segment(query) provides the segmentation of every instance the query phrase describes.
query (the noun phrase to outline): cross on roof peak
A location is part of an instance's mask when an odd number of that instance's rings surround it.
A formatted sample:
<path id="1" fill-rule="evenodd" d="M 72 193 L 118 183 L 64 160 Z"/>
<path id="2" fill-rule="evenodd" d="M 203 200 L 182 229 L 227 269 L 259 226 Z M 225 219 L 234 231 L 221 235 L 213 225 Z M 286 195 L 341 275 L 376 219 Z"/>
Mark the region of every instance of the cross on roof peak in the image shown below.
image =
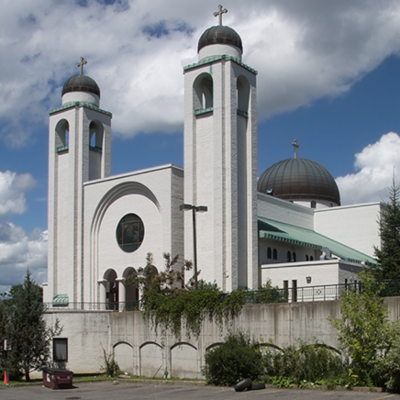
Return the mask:
<path id="1" fill-rule="evenodd" d="M 84 57 L 80 57 L 80 61 L 81 62 L 77 63 L 77 67 L 80 67 L 80 74 L 82 77 L 83 73 L 83 66 L 88 63 L 86 62 L 88 61 L 84 60 Z"/>
<path id="2" fill-rule="evenodd" d="M 299 148 L 299 144 L 297 143 L 297 139 L 295 139 L 292 144 L 292 145 L 294 148 L 294 158 L 297 159 L 297 149 Z"/>
<path id="3" fill-rule="evenodd" d="M 227 9 L 223 9 L 223 6 L 221 5 L 218 6 L 218 11 L 213 13 L 213 14 L 215 17 L 219 16 L 219 25 L 222 26 L 222 15 L 223 13 L 227 13 L 228 11 Z"/>

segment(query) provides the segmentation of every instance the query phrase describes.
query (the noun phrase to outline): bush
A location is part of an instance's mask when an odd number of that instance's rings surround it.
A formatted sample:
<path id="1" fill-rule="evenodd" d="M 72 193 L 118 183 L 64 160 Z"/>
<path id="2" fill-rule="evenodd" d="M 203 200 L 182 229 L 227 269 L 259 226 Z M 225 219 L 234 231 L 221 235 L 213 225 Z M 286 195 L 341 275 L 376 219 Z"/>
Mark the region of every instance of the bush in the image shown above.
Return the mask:
<path id="1" fill-rule="evenodd" d="M 298 349 L 292 345 L 278 352 L 274 348 L 268 347 L 265 352 L 264 359 L 265 372 L 267 376 L 267 381 L 281 387 L 290 387 L 294 384 L 298 384 L 303 387 L 307 386 L 312 386 L 316 384 L 325 385 L 332 387 L 347 383 L 347 372 L 340 355 L 324 344 L 318 344 L 309 345 L 301 342 Z"/>
<path id="2" fill-rule="evenodd" d="M 382 356 L 377 358 L 374 363 L 374 370 L 375 382 L 377 385 L 386 387 L 389 391 L 400 393 L 400 331 L 399 326 L 397 326 L 395 338 L 389 350 L 386 355 L 382 353 Z"/>
<path id="3" fill-rule="evenodd" d="M 251 339 L 249 335 L 243 332 L 232 333 L 227 336 L 223 344 L 210 350 L 205 357 L 205 366 L 202 373 L 206 376 L 207 384 L 227 386 L 231 386 L 244 379 L 249 378 L 253 380 L 259 380 L 263 373 L 263 358 L 259 348 L 259 343 Z"/>

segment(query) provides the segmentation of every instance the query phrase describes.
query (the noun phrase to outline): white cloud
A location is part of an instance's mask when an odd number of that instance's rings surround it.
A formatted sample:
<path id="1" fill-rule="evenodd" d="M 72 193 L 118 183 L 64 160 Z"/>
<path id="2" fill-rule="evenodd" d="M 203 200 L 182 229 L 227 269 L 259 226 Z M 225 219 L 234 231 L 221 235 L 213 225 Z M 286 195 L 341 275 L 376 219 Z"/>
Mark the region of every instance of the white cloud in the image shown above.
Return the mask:
<path id="1" fill-rule="evenodd" d="M 183 90 L 182 67 L 197 60 L 196 47 L 201 33 L 209 26 L 217 23 L 212 14 L 217 4 L 210 0 L 195 2 L 180 0 L 155 0 L 117 1 L 111 5 L 105 5 L 103 1 L 89 0 L 81 3 L 69 1 L 43 0 L 5 0 L 0 18 L 0 120 L 0 137 L 10 146 L 23 146 L 36 127 L 47 123 L 47 111 L 60 105 L 60 93 L 62 85 L 67 78 L 79 71 L 75 65 L 81 55 L 88 59 L 87 73 L 98 82 L 102 93 L 102 107 L 113 112 L 113 133 L 125 136 L 131 136 L 141 131 L 174 131 L 182 128 Z M 224 17 L 224 23 L 233 27 L 241 35 L 244 46 L 244 62 L 259 70 L 258 81 L 258 114 L 260 118 L 308 104 L 317 98 L 340 95 L 364 74 L 374 68 L 388 55 L 400 51 L 400 5 L 397 1 L 353 0 L 326 2 L 315 0 L 290 1 L 284 0 L 250 0 L 246 2 L 231 0 L 226 6 L 229 11 Z"/>
<path id="2" fill-rule="evenodd" d="M 35 183 L 33 177 L 29 174 L 24 174 L 18 175 L 15 173 L 9 171 L 3 172 L 0 171 L 0 220 L 5 217 L 11 214 L 22 214 L 26 208 L 26 203 L 24 194 L 26 190 L 30 189 Z"/>
<path id="3" fill-rule="evenodd" d="M 30 174 L 18 174 L 8 171 L 5 172 L 0 172 L 0 277 L 0 293 L 8 290 L 11 285 L 21 283 L 28 267 L 33 277 L 38 284 L 42 284 L 46 279 L 47 273 L 47 232 L 42 232 L 37 229 L 28 237 L 23 229 L 6 220 L 13 214 L 22 214 L 26 208 L 25 192 L 36 183 Z"/>
<path id="4" fill-rule="evenodd" d="M 19 237 L 19 241 L 4 242 L 0 242 L 0 275 L 1 277 L 0 292 L 8 291 L 9 287 L 15 284 L 21 283 L 28 267 L 32 275 L 33 279 L 40 285 L 47 280 L 47 231 L 42 233 L 38 238 L 32 239 L 27 237 L 24 233 L 22 229 L 9 223 L 11 236 L 13 235 L 15 229 Z"/>
<path id="5" fill-rule="evenodd" d="M 336 181 L 339 187 L 343 204 L 351 204 L 368 202 L 384 200 L 388 200 L 388 189 L 392 184 L 394 167 L 397 175 L 400 175 L 400 137 L 395 133 L 391 132 L 382 136 L 379 141 L 366 147 L 359 153 L 355 155 L 356 160 L 355 163 L 356 173 L 337 178 Z"/>

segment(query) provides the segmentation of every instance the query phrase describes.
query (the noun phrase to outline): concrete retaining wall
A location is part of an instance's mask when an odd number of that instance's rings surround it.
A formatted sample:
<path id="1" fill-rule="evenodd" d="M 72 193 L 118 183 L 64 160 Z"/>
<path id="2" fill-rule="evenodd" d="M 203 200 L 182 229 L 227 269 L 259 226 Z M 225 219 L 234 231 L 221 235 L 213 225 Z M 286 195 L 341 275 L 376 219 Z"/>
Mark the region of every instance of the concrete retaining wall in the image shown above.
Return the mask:
<path id="1" fill-rule="evenodd" d="M 179 339 L 170 334 L 162 332 L 160 327 L 156 332 L 150 321 L 145 321 L 141 312 L 46 312 L 46 322 L 53 324 L 57 317 L 64 329 L 60 337 L 68 338 L 68 361 L 65 366 L 76 373 L 97 373 L 104 366 L 103 349 L 114 352 L 116 360 L 122 370 L 138 375 L 147 376 L 190 378 L 202 378 L 201 368 L 204 364 L 204 356 L 206 351 L 222 342 L 228 331 L 245 330 L 262 343 L 272 343 L 280 347 L 296 344 L 298 339 L 311 343 L 316 340 L 338 348 L 337 331 L 329 324 L 328 317 L 340 318 L 340 301 L 324 301 L 319 302 L 246 305 L 239 316 L 221 330 L 218 325 L 207 320 L 203 324 L 202 332 L 198 338 L 188 337 L 184 331 Z M 386 298 L 391 320 L 398 320 L 400 316 L 400 297 Z"/>

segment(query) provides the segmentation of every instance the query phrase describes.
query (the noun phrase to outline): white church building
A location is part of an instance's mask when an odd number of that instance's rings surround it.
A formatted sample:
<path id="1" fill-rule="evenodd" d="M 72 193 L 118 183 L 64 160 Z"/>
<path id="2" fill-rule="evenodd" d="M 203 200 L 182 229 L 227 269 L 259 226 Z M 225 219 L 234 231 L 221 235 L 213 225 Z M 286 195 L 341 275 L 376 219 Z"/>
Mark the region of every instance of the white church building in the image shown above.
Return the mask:
<path id="1" fill-rule="evenodd" d="M 138 300 L 138 288 L 125 285 L 125 278 L 145 266 L 147 253 L 153 253 L 155 267 L 160 271 L 164 268 L 163 252 L 178 255 L 181 263 L 195 258 L 200 280 L 216 283 L 225 293 L 240 288 L 255 290 L 268 280 L 282 288 L 292 288 L 353 282 L 365 262 L 372 261 L 374 247 L 380 244 L 378 224 L 381 203 L 341 206 L 339 190 L 333 178 L 327 170 L 315 162 L 297 157 L 297 143 L 295 143 L 295 158 L 282 161 L 270 167 L 257 180 L 257 71 L 242 61 L 242 40 L 234 29 L 222 25 L 220 13 L 220 24 L 205 30 L 198 42 L 198 62 L 184 67 L 184 168 L 172 165 L 165 165 L 111 177 L 111 113 L 100 107 L 100 88 L 93 79 L 83 74 L 84 59 L 78 64 L 81 73 L 68 79 L 63 86 L 61 107 L 50 111 L 49 134 L 48 257 L 48 281 L 44 286 L 44 302 L 56 307 L 84 309 L 88 303 L 106 309 L 114 303 L 121 312 L 128 302 Z M 181 205 L 191 208 L 193 212 L 185 212 Z"/>

